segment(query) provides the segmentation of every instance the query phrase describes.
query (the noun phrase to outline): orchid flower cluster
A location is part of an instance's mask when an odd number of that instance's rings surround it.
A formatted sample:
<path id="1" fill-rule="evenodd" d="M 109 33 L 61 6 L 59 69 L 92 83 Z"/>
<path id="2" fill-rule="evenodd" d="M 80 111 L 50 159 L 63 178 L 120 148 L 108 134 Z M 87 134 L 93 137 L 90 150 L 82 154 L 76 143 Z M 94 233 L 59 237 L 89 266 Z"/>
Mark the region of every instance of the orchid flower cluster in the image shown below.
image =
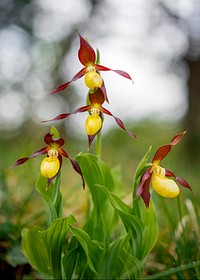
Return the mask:
<path id="1" fill-rule="evenodd" d="M 69 113 L 63 113 L 49 120 L 43 121 L 46 122 L 62 120 L 74 114 L 80 113 L 88 111 L 89 115 L 85 122 L 85 130 L 88 138 L 89 148 L 94 139 L 101 131 L 104 118 L 103 119 L 103 114 L 111 116 L 114 118 L 118 126 L 129 134 L 133 138 L 137 139 L 136 135 L 132 132 L 126 129 L 122 120 L 112 114 L 110 111 L 103 107 L 104 102 L 110 103 L 109 102 L 104 81 L 99 71 L 112 71 L 133 82 L 132 78 L 127 72 L 120 70 L 113 70 L 99 64 L 99 53 L 97 50 L 97 56 L 91 45 L 77 32 L 80 42 L 80 47 L 78 51 L 78 57 L 80 62 L 84 67 L 69 81 L 55 88 L 50 94 L 54 94 L 64 90 L 73 82 L 85 76 L 84 81 L 85 85 L 89 89 L 87 101 L 88 104 L 77 109 Z M 185 131 L 175 136 L 170 143 L 159 148 L 153 158 L 152 162 L 141 177 L 141 180 L 136 193 L 136 197 L 141 196 L 146 206 L 149 207 L 150 196 L 149 187 L 152 180 L 152 186 L 157 193 L 164 197 L 172 198 L 178 196 L 179 192 L 179 188 L 176 182 L 168 177 L 174 177 L 178 183 L 184 187 L 191 189 L 189 184 L 184 179 L 177 177 L 170 171 L 163 168 L 159 163 L 169 152 L 172 146 L 176 145 L 181 139 L 185 133 Z M 21 158 L 14 163 L 11 167 L 15 167 L 24 163 L 31 158 L 33 158 L 41 154 L 47 154 L 47 157 L 42 160 L 40 170 L 42 175 L 48 179 L 47 187 L 58 174 L 62 165 L 62 157 L 65 157 L 69 159 L 75 171 L 81 175 L 83 188 L 85 188 L 85 181 L 80 167 L 76 160 L 72 159 L 61 146 L 63 146 L 65 142 L 63 138 L 60 138 L 58 130 L 53 125 L 50 133 L 46 134 L 44 138 L 44 141 L 48 146 L 41 149 L 35 152 L 29 157 Z"/>
<path id="2" fill-rule="evenodd" d="M 15 167 L 23 164 L 29 160 L 40 155 L 45 155 L 40 166 L 40 174 L 35 188 L 47 204 L 49 227 L 43 230 L 36 228 L 23 228 L 22 233 L 22 251 L 29 262 L 37 271 L 45 274 L 45 278 L 58 279 L 141 279 L 145 260 L 155 244 L 157 239 L 158 225 L 151 195 L 150 186 L 160 195 L 166 198 L 173 198 L 179 195 L 179 186 L 191 189 L 190 185 L 182 178 L 178 177 L 172 172 L 162 166 L 161 162 L 171 150 L 173 146 L 177 145 L 184 135 L 185 131 L 174 136 L 169 144 L 159 147 L 150 163 L 148 164 L 149 150 L 138 165 L 133 179 L 133 197 L 132 206 L 126 204 L 120 196 L 114 192 L 117 185 L 124 185 L 117 182 L 119 175 L 115 178 L 114 174 L 101 159 L 100 154 L 79 153 L 74 160 L 63 147 L 65 142 L 53 124 L 50 132 L 44 136 L 45 146 L 36 151 L 30 156 L 18 159 L 11 167 Z M 118 126 L 134 139 L 137 139 L 136 135 L 126 128 L 122 120 L 115 116 L 105 107 L 104 103 L 109 101 L 104 81 L 101 75 L 101 71 L 112 71 L 133 82 L 129 74 L 121 70 L 113 70 L 101 65 L 99 61 L 99 52 L 95 53 L 91 45 L 77 32 L 80 42 L 78 54 L 79 61 L 84 67 L 69 81 L 57 87 L 49 94 L 54 94 L 64 90 L 73 82 L 83 77 L 87 92 L 86 104 L 70 112 L 63 113 L 45 122 L 62 120 L 74 114 L 85 112 L 89 113 L 85 122 L 85 130 L 87 135 L 89 149 L 97 135 L 98 145 L 105 115 L 113 117 Z M 62 196 L 60 192 L 60 173 L 63 157 L 68 158 L 74 170 L 81 176 L 83 189 L 86 183 L 91 195 L 91 200 L 88 207 L 88 214 L 85 225 L 81 228 L 73 225 L 76 221 L 75 216 L 62 217 Z M 70 238 L 66 241 L 68 230 Z M 119 229 L 118 226 L 119 218 L 121 221 Z"/>

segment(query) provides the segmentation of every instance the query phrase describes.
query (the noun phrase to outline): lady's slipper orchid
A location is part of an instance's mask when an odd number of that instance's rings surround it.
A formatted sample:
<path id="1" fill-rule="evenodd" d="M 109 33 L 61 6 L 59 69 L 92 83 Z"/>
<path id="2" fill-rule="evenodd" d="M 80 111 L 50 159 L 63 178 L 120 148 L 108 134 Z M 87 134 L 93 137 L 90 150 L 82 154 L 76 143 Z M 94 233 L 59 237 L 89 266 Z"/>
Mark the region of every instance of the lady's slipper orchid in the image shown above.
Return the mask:
<path id="1" fill-rule="evenodd" d="M 83 189 L 85 186 L 85 184 L 81 169 L 79 165 L 76 160 L 72 159 L 63 148 L 61 148 L 64 144 L 65 143 L 64 139 L 59 137 L 59 134 L 57 130 L 53 125 L 50 133 L 46 134 L 44 137 L 44 141 L 48 146 L 34 152 L 31 156 L 23 158 L 18 159 L 10 168 L 18 166 L 23 164 L 28 160 L 42 154 L 47 154 L 47 158 L 46 156 L 41 163 L 40 170 L 42 175 L 48 179 L 48 187 L 52 181 L 57 175 L 61 168 L 62 164 L 62 156 L 68 158 L 70 161 L 75 171 L 81 175 L 82 179 Z"/>
<path id="2" fill-rule="evenodd" d="M 98 88 L 102 88 L 102 91 L 104 95 L 106 101 L 108 102 L 108 100 L 104 83 L 102 78 L 99 73 L 99 71 L 112 71 L 128 79 L 132 80 L 132 79 L 128 73 L 124 71 L 120 70 L 113 70 L 104 66 L 100 65 L 96 63 L 96 54 L 94 50 L 90 44 L 77 32 L 79 36 L 80 42 L 80 47 L 78 52 L 78 56 L 79 60 L 84 66 L 70 81 L 63 84 L 59 86 L 49 94 L 53 94 L 62 91 L 68 87 L 70 83 L 71 83 L 79 79 L 83 76 L 85 75 L 85 83 L 88 88 L 92 90 L 93 90 L 98 87 Z"/>
<path id="3" fill-rule="evenodd" d="M 186 132 L 178 134 L 173 138 L 169 144 L 160 147 L 156 152 L 153 158 L 151 165 L 146 170 L 142 176 L 135 196 L 141 196 L 146 206 L 149 207 L 150 195 L 149 189 L 151 181 L 152 186 L 155 191 L 162 196 L 168 198 L 172 198 L 178 196 L 180 191 L 177 182 L 182 186 L 191 190 L 190 185 L 183 179 L 174 175 L 172 172 L 166 169 L 159 165 L 160 161 L 169 153 L 171 149 L 174 145 L 178 144 L 181 139 Z M 176 182 L 172 179 L 167 177 L 174 177 L 176 180 Z"/>
<path id="4" fill-rule="evenodd" d="M 90 104 L 79 108 L 75 110 L 70 113 L 67 113 L 61 114 L 52 119 L 47 121 L 43 121 L 43 122 L 47 122 L 52 121 L 61 120 L 66 118 L 73 114 L 89 111 L 89 115 L 86 120 L 85 127 L 86 132 L 88 136 L 89 147 L 95 137 L 99 132 L 101 129 L 103 121 L 102 114 L 103 113 L 113 117 L 120 128 L 124 130 L 132 137 L 136 139 L 137 138 L 133 132 L 127 130 L 124 125 L 122 121 L 117 117 L 116 117 L 109 111 L 102 106 L 105 100 L 105 98 L 101 88 L 97 88 L 94 93 L 89 93 L 89 100 Z"/>

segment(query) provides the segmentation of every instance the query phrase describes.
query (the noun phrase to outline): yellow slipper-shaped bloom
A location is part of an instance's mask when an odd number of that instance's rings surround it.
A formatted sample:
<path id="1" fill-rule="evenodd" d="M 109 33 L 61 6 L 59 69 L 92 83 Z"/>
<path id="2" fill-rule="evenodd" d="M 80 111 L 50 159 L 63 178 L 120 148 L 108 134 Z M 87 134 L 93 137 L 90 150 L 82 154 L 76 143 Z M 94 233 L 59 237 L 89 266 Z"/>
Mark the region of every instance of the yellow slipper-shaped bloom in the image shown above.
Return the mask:
<path id="1" fill-rule="evenodd" d="M 42 175 L 47 178 L 51 178 L 55 176 L 58 172 L 60 167 L 60 163 L 57 157 L 46 157 L 46 159 L 45 157 L 41 163 L 40 170 Z"/>
<path id="2" fill-rule="evenodd" d="M 93 135 L 99 131 L 102 125 L 102 120 L 100 116 L 98 115 L 91 115 L 87 117 L 85 124 L 85 128 L 87 135 Z"/>
<path id="3" fill-rule="evenodd" d="M 90 89 L 94 90 L 96 87 L 100 88 L 102 86 L 103 80 L 101 76 L 96 72 L 94 71 L 89 71 L 91 72 L 87 72 L 85 76 L 85 85 Z"/>
<path id="4" fill-rule="evenodd" d="M 168 198 L 173 198 L 179 195 L 179 188 L 175 181 L 166 177 L 163 175 L 156 172 L 153 172 L 152 177 L 152 186 L 155 191 L 162 196 Z M 164 169 L 163 167 L 162 169 Z"/>

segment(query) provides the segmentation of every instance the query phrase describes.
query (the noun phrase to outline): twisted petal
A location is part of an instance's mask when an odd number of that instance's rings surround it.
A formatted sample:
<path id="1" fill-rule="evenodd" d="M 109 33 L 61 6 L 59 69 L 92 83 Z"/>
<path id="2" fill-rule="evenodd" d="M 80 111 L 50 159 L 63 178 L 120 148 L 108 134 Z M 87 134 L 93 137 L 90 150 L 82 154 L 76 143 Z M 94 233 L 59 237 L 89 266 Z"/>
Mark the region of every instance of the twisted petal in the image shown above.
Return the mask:
<path id="1" fill-rule="evenodd" d="M 109 102 L 106 89 L 104 81 L 103 82 L 103 83 L 101 87 L 101 89 L 103 93 L 105 99 L 108 104 Z"/>
<path id="2" fill-rule="evenodd" d="M 52 121 L 61 120 L 66 118 L 73 114 L 79 113 L 87 111 L 91 108 L 93 107 L 91 105 L 87 106 L 89 105 L 85 106 L 79 108 L 75 110 L 70 113 L 65 113 L 61 114 L 50 120 L 42 121 L 43 122 L 48 122 Z"/>
<path id="3" fill-rule="evenodd" d="M 169 144 L 162 146 L 157 150 L 153 158 L 152 163 L 154 164 L 158 164 L 170 151 L 172 147 L 173 146 L 179 143 L 179 142 L 182 138 L 186 132 L 185 130 L 184 132 L 180 133 L 173 137 L 173 138 Z"/>
<path id="4" fill-rule="evenodd" d="M 78 52 L 78 56 L 81 63 L 85 66 L 92 65 L 94 64 L 96 59 L 96 55 L 94 50 L 88 42 L 77 32 L 79 36 L 80 42 L 80 48 Z"/>
<path id="5" fill-rule="evenodd" d="M 123 123 L 119 118 L 114 116 L 111 112 L 106 109 L 102 107 L 101 106 L 101 111 L 104 113 L 113 117 L 120 128 L 127 132 L 130 136 L 136 139 L 137 139 L 136 135 L 132 132 L 126 129 Z"/>
<path id="6" fill-rule="evenodd" d="M 58 92 L 62 91 L 67 88 L 70 84 L 71 83 L 79 79 L 83 76 L 85 75 L 85 67 L 81 69 L 70 81 L 63 84 L 59 86 L 48 94 L 54 94 Z"/>
<path id="7" fill-rule="evenodd" d="M 150 194 L 149 189 L 150 185 L 151 175 L 151 171 L 150 173 L 151 168 L 147 168 L 145 172 L 141 178 L 141 180 L 136 192 L 136 196 L 138 197 L 141 196 L 147 208 L 148 206 L 149 208 Z"/>
<path id="8" fill-rule="evenodd" d="M 82 184 L 84 190 L 85 188 L 85 183 L 81 169 L 77 161 L 71 158 L 64 149 L 60 148 L 58 150 L 60 155 L 65 157 L 69 159 L 71 163 L 74 170 L 80 175 L 82 179 Z"/>
<path id="9" fill-rule="evenodd" d="M 113 70 L 104 66 L 97 64 L 94 65 L 97 70 L 102 71 L 112 71 L 124 77 L 125 78 L 129 79 L 133 82 L 132 78 L 130 76 L 127 72 L 120 70 Z"/>
<path id="10" fill-rule="evenodd" d="M 166 172 L 165 176 L 170 177 L 174 177 L 180 185 L 191 190 L 192 192 L 192 190 L 188 182 L 182 178 L 176 176 L 175 174 L 168 170 L 166 170 Z"/>
<path id="11" fill-rule="evenodd" d="M 43 154 L 47 153 L 50 148 L 51 147 L 45 147 L 33 153 L 31 156 L 18 159 L 14 164 L 7 169 L 7 170 L 9 169 L 23 164 L 28 160 L 37 156 L 41 154 Z"/>

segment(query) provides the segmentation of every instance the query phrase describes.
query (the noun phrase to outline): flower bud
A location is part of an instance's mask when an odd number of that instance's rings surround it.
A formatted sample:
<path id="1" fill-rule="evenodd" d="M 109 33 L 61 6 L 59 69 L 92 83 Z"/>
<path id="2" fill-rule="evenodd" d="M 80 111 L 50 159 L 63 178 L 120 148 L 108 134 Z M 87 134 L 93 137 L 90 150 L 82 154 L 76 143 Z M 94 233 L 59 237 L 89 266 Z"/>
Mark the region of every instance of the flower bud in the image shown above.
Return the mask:
<path id="1" fill-rule="evenodd" d="M 94 71 L 90 71 L 86 73 L 85 78 L 85 84 L 89 89 L 93 90 L 97 87 L 101 88 L 99 87 L 101 87 L 103 82 L 102 77 L 96 72 Z"/>
<path id="2" fill-rule="evenodd" d="M 86 120 L 85 124 L 85 128 L 87 135 L 93 135 L 99 131 L 102 125 L 102 120 L 100 116 L 98 115 L 90 115 Z"/>
<path id="3" fill-rule="evenodd" d="M 42 175 L 47 178 L 51 178 L 55 176 L 58 172 L 60 167 L 60 163 L 57 157 L 46 157 L 46 159 L 45 157 L 41 163 L 40 170 Z"/>
<path id="4" fill-rule="evenodd" d="M 152 186 L 155 191 L 162 196 L 168 198 L 173 198 L 179 195 L 179 188 L 175 181 L 159 174 L 155 172 L 153 172 L 152 177 Z"/>

